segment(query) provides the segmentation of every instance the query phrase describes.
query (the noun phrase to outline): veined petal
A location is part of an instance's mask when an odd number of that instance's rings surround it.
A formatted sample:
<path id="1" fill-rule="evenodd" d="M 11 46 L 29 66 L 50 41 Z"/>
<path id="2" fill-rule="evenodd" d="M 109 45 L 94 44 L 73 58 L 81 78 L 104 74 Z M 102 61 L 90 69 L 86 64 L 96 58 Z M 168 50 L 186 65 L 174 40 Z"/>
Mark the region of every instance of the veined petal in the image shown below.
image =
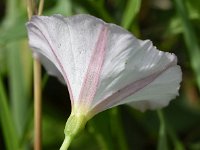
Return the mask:
<path id="1" fill-rule="evenodd" d="M 161 74 L 152 82 L 143 89 L 131 96 L 126 99 L 127 102 L 132 102 L 129 104 L 135 108 L 142 110 L 140 111 L 144 111 L 147 109 L 154 109 L 163 107 L 167 105 L 168 105 L 169 101 L 173 99 L 177 96 L 179 95 L 178 92 L 179 89 L 182 76 L 181 74 L 181 70 L 179 66 L 171 66 L 171 67 Z M 134 102 L 132 101 L 135 100 Z"/>
<path id="2" fill-rule="evenodd" d="M 79 15 L 71 17 L 64 17 L 60 15 L 55 15 L 50 17 L 44 16 L 35 16 L 27 23 L 27 27 L 29 35 L 29 43 L 35 53 L 40 56 L 44 56 L 53 63 L 48 64 L 46 60 L 41 60 L 44 64 L 51 74 L 58 76 L 61 73 L 63 77 L 68 86 L 72 103 L 78 103 L 82 85 L 84 81 L 86 72 L 93 53 L 94 49 L 99 37 L 99 35 L 104 25 L 104 22 L 94 17 L 87 15 Z"/>
<path id="3" fill-rule="evenodd" d="M 105 60 L 100 77 L 100 79 L 96 94 L 93 101 L 91 105 L 92 114 L 95 114 L 101 111 L 120 104 L 131 103 L 132 106 L 139 109 L 143 111 L 147 109 L 153 109 L 162 107 L 167 105 L 171 99 L 175 98 L 178 94 L 180 84 L 182 77 L 181 69 L 177 64 L 177 60 L 176 55 L 165 52 L 160 51 L 155 47 L 153 46 L 151 41 L 147 40 L 143 41 L 136 38 L 128 32 L 116 25 L 110 24 L 109 29 L 110 33 L 108 37 L 108 44 L 105 56 Z"/>
<path id="4" fill-rule="evenodd" d="M 50 73 L 64 79 L 68 86 L 72 102 L 72 106 L 79 110 L 79 106 L 86 107 L 85 113 L 89 113 L 90 117 L 99 112 L 114 106 L 130 102 L 133 107 L 143 110 L 149 108 L 151 109 L 167 105 L 171 99 L 178 95 L 178 91 L 182 76 L 181 70 L 177 63 L 177 59 L 175 55 L 157 50 L 157 48 L 152 45 L 151 41 L 147 40 L 143 41 L 138 39 L 127 31 L 116 25 L 106 23 L 99 19 L 88 15 L 78 15 L 66 18 L 60 15 L 49 16 L 51 17 L 37 16 L 33 17 L 28 24 L 29 42 L 34 52 L 39 56 Z"/>
<path id="5" fill-rule="evenodd" d="M 92 54 L 91 59 L 85 75 L 85 78 L 80 92 L 79 99 L 80 100 L 79 105 L 84 105 L 85 109 L 89 109 L 90 106 L 96 93 L 97 87 L 99 83 L 99 79 L 101 72 L 101 71 L 105 56 L 105 53 L 107 42 L 108 29 L 106 25 L 102 28 L 102 29 L 98 38 L 98 40 L 94 49 L 93 56 Z M 89 110 L 86 110 L 86 111 L 87 112 Z M 81 109 L 79 108 L 78 108 L 76 109 Z"/>

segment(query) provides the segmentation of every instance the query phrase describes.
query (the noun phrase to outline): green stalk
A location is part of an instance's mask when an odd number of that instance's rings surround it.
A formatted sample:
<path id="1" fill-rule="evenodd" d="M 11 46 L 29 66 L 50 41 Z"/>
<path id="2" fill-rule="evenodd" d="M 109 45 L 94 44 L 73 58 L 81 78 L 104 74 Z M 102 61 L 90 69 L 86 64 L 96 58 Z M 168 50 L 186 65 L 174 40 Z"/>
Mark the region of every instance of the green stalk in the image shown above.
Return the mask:
<path id="1" fill-rule="evenodd" d="M 166 126 L 162 110 L 159 110 L 157 111 L 160 123 L 159 138 L 159 140 L 157 150 L 168 150 L 167 138 L 166 127 Z"/>
<path id="2" fill-rule="evenodd" d="M 60 149 L 61 150 L 67 150 L 69 147 L 73 139 L 72 137 L 66 135 L 62 145 Z"/>
<path id="3" fill-rule="evenodd" d="M 67 150 L 70 145 L 72 140 L 83 130 L 86 124 L 87 120 L 85 116 L 79 115 L 80 116 L 76 115 L 75 115 L 72 113 L 68 119 L 66 123 L 65 130 L 64 129 L 65 138 L 61 147 L 60 150 Z"/>
<path id="4" fill-rule="evenodd" d="M 34 67 L 34 87 L 34 148 L 35 150 L 39 150 L 41 149 L 42 137 L 42 93 L 41 73 L 41 65 L 39 60 L 38 59 L 34 59 L 33 65 Z M 34 12 L 36 11 L 36 1 L 34 0 L 27 0 L 27 9 L 29 20 L 30 20 L 33 14 L 41 15 L 43 11 L 44 1 L 45 0 L 40 0 L 39 3 L 39 5 L 38 12 Z"/>

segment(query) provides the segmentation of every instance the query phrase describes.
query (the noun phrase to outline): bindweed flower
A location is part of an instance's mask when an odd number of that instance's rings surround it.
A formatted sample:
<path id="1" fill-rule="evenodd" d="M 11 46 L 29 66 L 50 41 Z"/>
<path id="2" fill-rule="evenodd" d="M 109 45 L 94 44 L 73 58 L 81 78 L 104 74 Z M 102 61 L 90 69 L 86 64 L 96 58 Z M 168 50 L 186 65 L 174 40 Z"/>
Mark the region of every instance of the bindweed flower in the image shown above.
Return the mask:
<path id="1" fill-rule="evenodd" d="M 56 76 L 63 82 L 67 84 L 70 95 L 72 110 L 71 114 L 66 124 L 65 131 L 65 140 L 61 148 L 62 150 L 67 149 L 71 140 L 85 125 L 88 120 L 98 113 L 112 107 L 123 104 L 129 104 L 135 108 L 143 111 L 147 109 L 154 109 L 163 107 L 168 105 L 169 101 L 177 96 L 182 76 L 180 66 L 177 65 L 177 59 L 175 55 L 170 53 L 160 51 L 152 45 L 152 42 L 148 40 L 143 41 L 136 38 L 130 33 L 117 25 L 106 23 L 99 19 L 89 15 L 77 15 L 70 17 L 64 17 L 60 15 L 48 16 L 34 16 L 27 24 L 29 43 L 33 51 L 34 56 L 40 59 L 49 74 Z"/>

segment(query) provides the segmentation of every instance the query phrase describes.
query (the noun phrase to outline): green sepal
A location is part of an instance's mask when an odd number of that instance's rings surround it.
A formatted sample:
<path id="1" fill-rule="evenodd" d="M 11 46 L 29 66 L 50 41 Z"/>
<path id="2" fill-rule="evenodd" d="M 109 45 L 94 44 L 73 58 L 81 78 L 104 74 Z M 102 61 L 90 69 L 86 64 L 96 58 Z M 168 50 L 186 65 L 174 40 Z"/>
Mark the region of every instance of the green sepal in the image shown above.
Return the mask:
<path id="1" fill-rule="evenodd" d="M 64 141 L 60 149 L 61 150 L 67 150 L 72 140 L 83 130 L 85 126 L 87 121 L 87 117 L 86 117 L 83 115 L 76 115 L 72 113 L 68 119 L 66 123 L 64 131 L 65 137 Z"/>

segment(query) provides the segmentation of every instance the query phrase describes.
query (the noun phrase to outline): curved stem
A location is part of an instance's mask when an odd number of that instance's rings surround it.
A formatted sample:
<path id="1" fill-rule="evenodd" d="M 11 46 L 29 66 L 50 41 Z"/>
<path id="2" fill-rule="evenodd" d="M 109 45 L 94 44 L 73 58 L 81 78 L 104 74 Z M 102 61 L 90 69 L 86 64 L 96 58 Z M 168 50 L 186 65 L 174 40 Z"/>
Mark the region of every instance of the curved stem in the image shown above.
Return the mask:
<path id="1" fill-rule="evenodd" d="M 69 146 L 70 145 L 73 138 L 69 136 L 65 136 L 65 138 L 61 147 L 60 150 L 67 150 Z"/>
<path id="2" fill-rule="evenodd" d="M 77 115 L 72 113 L 68 119 L 66 123 L 64 131 L 65 137 L 65 138 L 61 147 L 60 150 L 67 150 L 75 136 L 77 136 L 83 129 L 84 128 L 87 121 L 86 117 L 83 115 Z"/>

